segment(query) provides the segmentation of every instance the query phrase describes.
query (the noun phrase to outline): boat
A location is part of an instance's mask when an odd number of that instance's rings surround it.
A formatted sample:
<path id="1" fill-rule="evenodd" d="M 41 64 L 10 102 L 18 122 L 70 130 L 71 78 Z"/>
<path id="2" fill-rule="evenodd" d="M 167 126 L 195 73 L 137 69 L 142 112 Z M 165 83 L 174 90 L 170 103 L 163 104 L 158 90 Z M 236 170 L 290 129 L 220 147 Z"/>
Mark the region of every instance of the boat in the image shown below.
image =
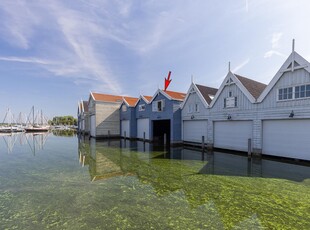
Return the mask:
<path id="1" fill-rule="evenodd" d="M 19 132 L 23 132 L 24 130 L 23 126 L 18 124 L 14 121 L 14 117 L 9 108 L 8 108 L 3 121 L 2 124 L 4 125 L 0 126 L 0 133 L 6 133 Z"/>
<path id="2" fill-rule="evenodd" d="M 48 125 L 47 124 L 46 120 L 43 115 L 42 111 L 42 109 L 40 115 L 39 112 L 35 118 L 34 110 L 34 106 L 33 105 L 30 115 L 28 117 L 28 121 L 31 114 L 32 114 L 32 123 L 28 122 L 28 125 L 24 128 L 26 132 L 46 132 L 50 130 L 50 126 Z"/>

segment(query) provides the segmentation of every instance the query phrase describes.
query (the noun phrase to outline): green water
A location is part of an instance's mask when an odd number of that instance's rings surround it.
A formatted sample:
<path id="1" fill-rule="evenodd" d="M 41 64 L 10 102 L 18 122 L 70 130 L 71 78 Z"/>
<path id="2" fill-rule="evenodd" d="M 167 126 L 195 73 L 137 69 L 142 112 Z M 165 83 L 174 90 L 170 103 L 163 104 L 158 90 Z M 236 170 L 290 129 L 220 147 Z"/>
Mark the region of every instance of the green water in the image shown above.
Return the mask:
<path id="1" fill-rule="evenodd" d="M 183 149 L 165 150 L 158 149 L 148 144 L 113 141 L 108 142 L 78 141 L 76 136 L 63 136 L 50 134 L 46 138 L 38 136 L 24 138 L 20 136 L 15 139 L 15 145 L 8 150 L 9 137 L 0 137 L 0 229 L 310 229 L 310 168 L 306 167 L 267 161 L 249 165 L 244 157 L 221 153 L 205 154 L 196 151 Z"/>

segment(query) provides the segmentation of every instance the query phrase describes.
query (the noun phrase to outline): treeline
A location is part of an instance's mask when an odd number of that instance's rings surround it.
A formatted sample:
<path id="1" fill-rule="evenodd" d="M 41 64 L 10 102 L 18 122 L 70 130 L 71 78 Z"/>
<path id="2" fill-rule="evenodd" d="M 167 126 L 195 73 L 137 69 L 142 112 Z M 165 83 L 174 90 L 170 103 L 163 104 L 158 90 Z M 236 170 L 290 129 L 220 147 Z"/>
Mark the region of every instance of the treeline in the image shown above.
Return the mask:
<path id="1" fill-rule="evenodd" d="M 77 125 L 77 118 L 75 118 L 72 116 L 55 116 L 57 117 L 53 117 L 53 119 L 49 121 L 49 124 L 52 125 Z"/>

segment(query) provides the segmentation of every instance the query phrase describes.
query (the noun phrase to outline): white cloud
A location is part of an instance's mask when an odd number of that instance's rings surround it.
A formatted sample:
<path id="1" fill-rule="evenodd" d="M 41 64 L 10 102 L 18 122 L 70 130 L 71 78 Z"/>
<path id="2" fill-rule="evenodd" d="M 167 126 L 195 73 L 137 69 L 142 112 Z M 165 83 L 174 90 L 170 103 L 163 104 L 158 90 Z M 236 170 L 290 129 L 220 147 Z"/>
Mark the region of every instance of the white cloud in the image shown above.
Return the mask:
<path id="1" fill-rule="evenodd" d="M 281 33 L 273 33 L 271 41 L 272 45 L 272 49 L 277 49 L 279 46 L 279 42 L 283 34 Z"/>
<path id="2" fill-rule="evenodd" d="M 278 33 L 276 32 L 272 34 L 272 37 L 270 43 L 271 41 L 271 50 L 267 51 L 264 55 L 264 58 L 269 58 L 273 56 L 274 55 L 276 55 L 281 57 L 285 57 L 287 56 L 280 52 L 278 50 L 280 46 L 280 40 L 283 35 L 283 33 Z"/>
<path id="3" fill-rule="evenodd" d="M 271 50 L 269 51 L 264 54 L 264 58 L 269 58 L 273 56 L 274 55 L 276 55 L 282 57 L 288 57 L 286 55 L 281 53 L 281 52 L 273 50 Z"/>
<path id="4" fill-rule="evenodd" d="M 19 62 L 28 63 L 41 64 L 45 65 L 52 64 L 52 63 L 46 60 L 40 59 L 29 57 L 28 58 L 22 57 L 6 57 L 0 56 L 0 60 L 2 61 Z"/>
<path id="5" fill-rule="evenodd" d="M 241 69 L 250 62 L 250 58 L 249 58 L 245 60 L 233 69 L 232 72 L 234 73 Z"/>

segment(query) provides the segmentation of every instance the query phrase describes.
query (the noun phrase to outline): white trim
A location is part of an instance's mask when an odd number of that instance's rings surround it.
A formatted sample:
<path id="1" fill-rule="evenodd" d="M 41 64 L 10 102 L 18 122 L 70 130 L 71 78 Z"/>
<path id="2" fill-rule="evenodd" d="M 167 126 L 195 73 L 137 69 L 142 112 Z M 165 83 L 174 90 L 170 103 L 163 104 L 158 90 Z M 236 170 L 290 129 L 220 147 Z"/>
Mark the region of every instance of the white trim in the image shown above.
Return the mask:
<path id="1" fill-rule="evenodd" d="M 186 96 L 184 100 L 181 104 L 180 106 L 182 110 L 183 109 L 188 99 L 190 94 L 191 94 L 191 90 L 194 89 L 194 90 L 197 94 L 201 101 L 205 107 L 206 108 L 210 107 L 209 106 L 209 105 L 205 99 L 202 95 L 197 86 L 195 83 L 192 83 L 189 88 L 187 92 Z"/>
<path id="2" fill-rule="evenodd" d="M 270 82 L 265 89 L 261 94 L 257 100 L 258 103 L 262 102 L 269 93 L 273 88 L 282 76 L 283 74 L 284 73 L 288 71 L 288 67 L 290 63 L 294 63 L 295 60 L 296 62 L 301 65 L 297 67 L 294 67 L 294 64 L 292 64 L 292 69 L 289 71 L 293 71 L 295 70 L 304 68 L 306 71 L 310 73 L 310 63 L 296 52 L 297 51 L 293 51 L 283 64 L 276 74 Z"/>
<path id="3" fill-rule="evenodd" d="M 255 103 L 255 99 L 249 92 L 236 76 L 231 72 L 228 72 L 226 76 L 216 94 L 210 105 L 211 109 L 213 107 L 220 95 L 224 89 L 227 85 L 227 83 L 226 83 L 229 78 L 232 78 L 233 81 L 242 92 L 249 100 L 251 103 Z"/>

